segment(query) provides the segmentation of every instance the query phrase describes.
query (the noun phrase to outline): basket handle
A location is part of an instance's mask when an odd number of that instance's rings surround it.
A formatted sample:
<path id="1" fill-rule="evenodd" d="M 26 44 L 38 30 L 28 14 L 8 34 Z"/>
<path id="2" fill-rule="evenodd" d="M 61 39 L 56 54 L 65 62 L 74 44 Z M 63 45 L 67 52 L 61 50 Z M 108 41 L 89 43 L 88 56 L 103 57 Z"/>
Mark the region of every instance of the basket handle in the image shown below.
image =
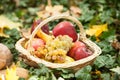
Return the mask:
<path id="1" fill-rule="evenodd" d="M 29 40 L 30 41 L 30 45 L 27 46 L 31 46 L 32 41 L 35 36 L 40 28 L 49 22 L 57 19 L 67 19 L 73 21 L 75 23 L 76 23 L 80 30 L 80 32 L 79 37 L 80 35 L 79 39 L 85 39 L 86 37 L 86 35 L 83 27 L 80 21 L 79 21 L 74 17 L 67 15 L 64 14 L 60 15 L 56 15 L 48 18 L 42 21 L 35 29 L 32 33 Z"/>

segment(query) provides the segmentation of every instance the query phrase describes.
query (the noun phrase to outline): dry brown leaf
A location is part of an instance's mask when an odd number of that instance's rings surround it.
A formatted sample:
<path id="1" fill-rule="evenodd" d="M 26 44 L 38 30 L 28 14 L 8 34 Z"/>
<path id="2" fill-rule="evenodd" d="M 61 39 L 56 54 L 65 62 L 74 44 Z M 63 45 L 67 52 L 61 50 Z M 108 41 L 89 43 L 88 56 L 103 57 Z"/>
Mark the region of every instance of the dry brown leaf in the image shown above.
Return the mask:
<path id="1" fill-rule="evenodd" d="M 31 29 L 30 28 L 26 29 L 24 28 L 20 30 L 22 37 L 26 38 L 30 38 L 29 37 L 31 34 Z"/>
<path id="2" fill-rule="evenodd" d="M 82 12 L 81 9 L 75 6 L 71 6 L 70 9 L 72 15 L 76 17 L 79 17 L 80 16 Z"/>
<path id="3" fill-rule="evenodd" d="M 63 13 L 63 5 L 57 5 L 53 6 L 46 6 L 44 10 L 37 12 L 38 17 L 42 18 L 43 19 L 47 18 L 54 15 L 58 15 Z"/>
<path id="4" fill-rule="evenodd" d="M 119 42 L 115 40 L 115 41 L 112 42 L 112 46 L 116 49 L 118 50 L 119 49 L 120 51 L 120 42 Z"/>

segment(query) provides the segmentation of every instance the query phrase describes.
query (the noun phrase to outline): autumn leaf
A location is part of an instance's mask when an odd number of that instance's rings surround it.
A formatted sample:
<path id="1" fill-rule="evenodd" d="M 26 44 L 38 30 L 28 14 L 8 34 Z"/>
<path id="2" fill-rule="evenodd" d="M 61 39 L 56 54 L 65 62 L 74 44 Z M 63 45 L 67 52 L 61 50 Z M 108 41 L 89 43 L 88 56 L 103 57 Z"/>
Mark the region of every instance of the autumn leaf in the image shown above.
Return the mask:
<path id="1" fill-rule="evenodd" d="M 50 6 L 48 5 L 45 7 L 46 8 L 41 11 L 37 12 L 38 17 L 43 18 L 41 19 L 45 19 L 51 16 L 62 14 L 66 14 L 69 15 L 69 11 L 63 12 L 63 5 L 58 5 Z"/>
<path id="2" fill-rule="evenodd" d="M 22 24 L 15 22 L 12 21 L 5 16 L 4 15 L 0 15 L 0 36 L 5 37 L 9 37 L 9 35 L 5 34 L 4 31 L 5 28 L 10 29 L 16 28 L 18 31 L 20 26 L 21 28 L 22 26 Z"/>
<path id="3" fill-rule="evenodd" d="M 86 32 L 87 35 L 94 36 L 95 36 L 97 40 L 98 38 L 102 33 L 103 32 L 108 30 L 108 28 L 107 24 L 102 24 L 100 25 L 94 25 L 90 27 L 92 28 L 87 29 Z"/>
<path id="4" fill-rule="evenodd" d="M 9 19 L 5 16 L 4 15 L 0 15 L 0 28 L 6 28 L 11 29 L 15 28 L 19 30 L 19 27 L 23 27 L 21 26 L 23 25 L 17 22 L 14 22 Z"/>
<path id="5" fill-rule="evenodd" d="M 118 65 L 116 68 L 110 69 L 110 70 L 119 74 L 120 74 L 120 67 Z"/>
<path id="6" fill-rule="evenodd" d="M 11 68 L 7 68 L 6 73 L 6 80 L 18 80 L 19 78 L 16 73 L 16 66 L 14 64 Z"/>
<path id="7" fill-rule="evenodd" d="M 75 6 L 71 6 L 70 8 L 70 12 L 72 15 L 72 16 L 76 17 L 80 17 L 80 16 L 82 13 L 81 9 L 79 7 Z"/>

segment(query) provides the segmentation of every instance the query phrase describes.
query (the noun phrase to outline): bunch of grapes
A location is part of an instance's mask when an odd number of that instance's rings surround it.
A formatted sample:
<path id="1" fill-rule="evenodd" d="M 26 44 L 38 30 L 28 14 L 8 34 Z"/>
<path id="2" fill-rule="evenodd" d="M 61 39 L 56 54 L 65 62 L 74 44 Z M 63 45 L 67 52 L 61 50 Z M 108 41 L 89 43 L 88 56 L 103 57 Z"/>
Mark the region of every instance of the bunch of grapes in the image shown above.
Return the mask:
<path id="1" fill-rule="evenodd" d="M 60 35 L 58 36 L 51 41 L 46 42 L 46 45 L 43 47 L 39 47 L 37 51 L 34 51 L 34 54 L 38 57 L 46 60 L 52 62 L 57 63 L 61 63 L 65 62 L 66 59 L 65 59 L 67 55 L 68 52 L 72 46 L 73 45 L 72 38 L 68 37 L 70 36 L 64 35 L 65 36 Z"/>

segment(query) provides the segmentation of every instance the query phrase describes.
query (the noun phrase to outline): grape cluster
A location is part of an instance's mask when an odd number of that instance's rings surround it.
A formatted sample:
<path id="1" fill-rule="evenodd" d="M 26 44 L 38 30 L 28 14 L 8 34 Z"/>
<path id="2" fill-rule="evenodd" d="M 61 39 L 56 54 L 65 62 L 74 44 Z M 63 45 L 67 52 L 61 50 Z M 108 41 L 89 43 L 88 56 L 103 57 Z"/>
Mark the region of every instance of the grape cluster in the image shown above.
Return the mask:
<path id="1" fill-rule="evenodd" d="M 68 52 L 72 46 L 73 45 L 72 38 L 68 37 L 70 36 L 64 35 L 65 36 L 60 35 L 58 36 L 51 41 L 47 41 L 45 46 L 43 47 L 39 47 L 37 51 L 34 51 L 34 54 L 38 57 L 46 60 L 52 62 L 57 63 L 61 63 L 65 62 L 65 58 L 66 58 Z"/>

